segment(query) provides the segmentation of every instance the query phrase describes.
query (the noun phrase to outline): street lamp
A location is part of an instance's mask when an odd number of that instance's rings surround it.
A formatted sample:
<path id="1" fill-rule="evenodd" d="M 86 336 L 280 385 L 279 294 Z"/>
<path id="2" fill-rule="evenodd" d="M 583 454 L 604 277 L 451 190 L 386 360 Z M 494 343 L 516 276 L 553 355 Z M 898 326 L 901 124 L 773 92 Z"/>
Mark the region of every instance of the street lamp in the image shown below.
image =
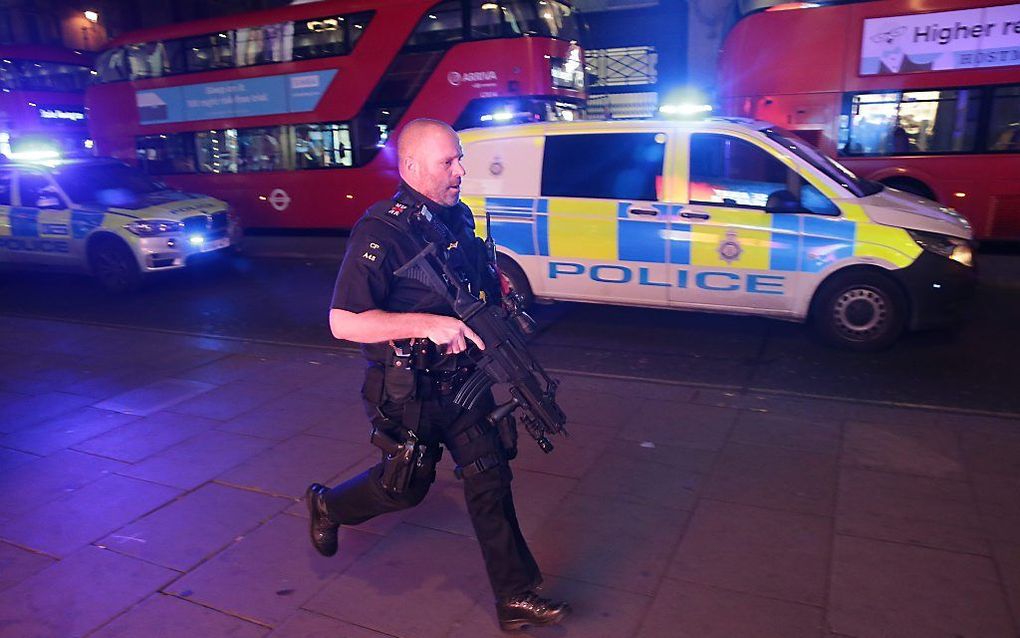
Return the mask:
<path id="1" fill-rule="evenodd" d="M 98 12 L 91 10 L 85 10 L 84 15 L 85 19 L 94 24 L 98 22 Z"/>

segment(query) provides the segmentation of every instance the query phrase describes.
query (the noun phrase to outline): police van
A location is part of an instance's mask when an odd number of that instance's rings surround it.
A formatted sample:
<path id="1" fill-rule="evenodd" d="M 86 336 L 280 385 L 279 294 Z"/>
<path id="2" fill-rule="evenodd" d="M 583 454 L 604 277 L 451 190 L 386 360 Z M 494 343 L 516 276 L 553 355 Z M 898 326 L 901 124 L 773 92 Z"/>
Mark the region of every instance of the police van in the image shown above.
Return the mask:
<path id="1" fill-rule="evenodd" d="M 173 190 L 129 165 L 110 159 L 86 159 L 78 160 L 56 160 L 43 163 L 0 163 L 0 262 L 21 265 L 66 267 L 89 270 L 108 291 L 123 292 L 139 287 L 146 273 L 182 268 L 193 255 L 223 250 L 238 243 L 241 229 L 226 203 L 215 198 Z"/>
<path id="2" fill-rule="evenodd" d="M 971 228 L 958 213 L 928 200 L 859 178 L 794 135 L 765 122 L 734 118 L 710 118 L 699 121 L 587 121 L 533 124 L 462 131 L 464 162 L 463 199 L 475 213 L 478 233 L 485 236 L 487 212 L 504 274 L 526 299 L 565 300 L 757 315 L 814 323 L 820 334 L 833 344 L 863 351 L 888 347 L 905 329 L 935 326 L 956 318 L 975 282 Z"/>

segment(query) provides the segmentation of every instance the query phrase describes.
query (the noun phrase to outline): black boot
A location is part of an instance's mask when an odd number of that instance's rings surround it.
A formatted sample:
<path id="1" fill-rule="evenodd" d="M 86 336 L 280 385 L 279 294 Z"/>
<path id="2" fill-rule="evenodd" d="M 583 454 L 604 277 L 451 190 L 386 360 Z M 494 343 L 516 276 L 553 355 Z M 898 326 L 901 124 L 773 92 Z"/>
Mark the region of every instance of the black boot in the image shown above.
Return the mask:
<path id="1" fill-rule="evenodd" d="M 496 602 L 497 615 L 501 629 L 505 631 L 520 630 L 529 625 L 536 626 L 557 624 L 572 611 L 568 604 L 540 597 L 534 591 L 528 591 L 520 594 L 502 599 Z"/>
<path id="2" fill-rule="evenodd" d="M 329 517 L 328 509 L 323 497 L 329 488 L 317 483 L 312 483 L 306 491 L 305 498 L 310 517 L 310 535 L 312 544 L 319 553 L 327 557 L 335 555 L 338 550 L 338 531 L 339 525 Z"/>

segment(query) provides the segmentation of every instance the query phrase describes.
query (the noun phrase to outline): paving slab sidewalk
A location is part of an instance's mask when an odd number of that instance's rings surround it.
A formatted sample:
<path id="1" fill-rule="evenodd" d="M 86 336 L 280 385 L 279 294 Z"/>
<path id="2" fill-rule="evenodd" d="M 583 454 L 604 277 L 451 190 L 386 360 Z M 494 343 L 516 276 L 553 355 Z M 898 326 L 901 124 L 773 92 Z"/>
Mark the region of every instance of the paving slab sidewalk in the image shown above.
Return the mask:
<path id="1" fill-rule="evenodd" d="M 346 352 L 118 329 L 0 316 L 0 574 L 0 637 L 273 636 L 498 637 L 482 562 L 448 459 L 425 504 L 342 532 L 340 556 L 324 559 L 310 548 L 301 491 L 309 481 L 337 482 L 364 470 L 375 458 L 357 397 L 360 359 Z M 1015 637 L 1020 633 L 1020 420 L 764 394 L 751 396 L 720 390 L 563 373 L 561 395 L 572 434 L 546 456 L 526 438 L 515 466 L 515 493 L 523 528 L 546 575 L 545 594 L 570 598 L 576 613 L 561 627 L 531 631 L 532 636 L 744 638 L 921 637 Z M 131 380 L 122 371 L 151 369 Z M 103 344 L 117 353 L 104 361 Z"/>

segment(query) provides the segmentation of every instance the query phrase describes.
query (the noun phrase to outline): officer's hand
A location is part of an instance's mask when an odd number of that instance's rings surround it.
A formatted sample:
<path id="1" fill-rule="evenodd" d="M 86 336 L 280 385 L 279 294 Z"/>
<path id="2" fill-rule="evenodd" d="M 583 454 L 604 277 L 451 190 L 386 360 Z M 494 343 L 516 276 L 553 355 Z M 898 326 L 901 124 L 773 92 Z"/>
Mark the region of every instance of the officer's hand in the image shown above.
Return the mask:
<path id="1" fill-rule="evenodd" d="M 468 349 L 467 340 L 475 343 L 479 349 L 484 350 L 486 346 L 478 335 L 460 320 L 456 318 L 437 315 L 431 315 L 429 324 L 426 329 L 426 337 L 438 345 L 445 354 L 456 354 Z"/>

